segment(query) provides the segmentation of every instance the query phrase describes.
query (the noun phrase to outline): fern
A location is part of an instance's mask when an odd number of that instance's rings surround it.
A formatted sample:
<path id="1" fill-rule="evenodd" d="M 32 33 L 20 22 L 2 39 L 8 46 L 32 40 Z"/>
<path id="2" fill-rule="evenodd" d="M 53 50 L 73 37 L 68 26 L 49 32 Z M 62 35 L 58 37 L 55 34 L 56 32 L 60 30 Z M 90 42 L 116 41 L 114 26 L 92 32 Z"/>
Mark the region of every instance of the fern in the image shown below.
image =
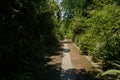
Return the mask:
<path id="1" fill-rule="evenodd" d="M 120 80 L 120 70 L 112 69 L 110 70 L 108 70 L 102 73 L 103 78 L 106 80 L 110 79 L 111 80 Z"/>
<path id="2" fill-rule="evenodd" d="M 111 75 L 116 75 L 114 76 L 120 75 L 120 70 L 110 69 L 112 70 L 108 70 L 103 73 L 102 72 L 102 76 Z"/>
<path id="3" fill-rule="evenodd" d="M 115 68 L 120 69 L 120 64 L 116 63 L 111 64 L 115 66 Z"/>

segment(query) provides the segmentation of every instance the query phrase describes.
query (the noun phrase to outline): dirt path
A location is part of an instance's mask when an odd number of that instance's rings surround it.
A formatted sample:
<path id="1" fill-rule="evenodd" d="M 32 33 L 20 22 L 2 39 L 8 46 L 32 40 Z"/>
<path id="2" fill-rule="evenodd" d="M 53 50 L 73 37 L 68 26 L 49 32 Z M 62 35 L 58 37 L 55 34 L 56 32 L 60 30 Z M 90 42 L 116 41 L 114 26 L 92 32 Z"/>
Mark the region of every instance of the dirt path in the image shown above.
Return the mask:
<path id="1" fill-rule="evenodd" d="M 66 43 L 62 44 L 64 45 L 63 50 L 63 54 L 61 68 L 62 68 L 61 71 L 60 80 L 76 80 L 74 78 L 73 69 L 73 65 L 72 65 L 70 57 L 69 52 L 68 44 Z M 67 40 L 63 41 L 66 42 L 66 41 Z"/>
<path id="2" fill-rule="evenodd" d="M 63 45 L 66 46 L 67 44 L 68 46 L 66 50 L 65 47 L 64 48 L 66 52 L 63 53 L 63 57 L 62 62 L 63 65 L 62 66 L 64 73 L 63 71 L 63 75 L 66 75 L 62 77 L 61 80 L 93 80 L 94 78 L 95 73 L 96 75 L 95 70 L 96 72 L 95 68 L 91 63 L 86 57 L 85 55 L 81 55 L 80 52 L 80 50 L 78 50 L 74 43 L 71 41 L 67 40 L 66 42 L 67 43 Z M 70 59 L 68 60 L 67 58 L 68 58 Z M 68 57 L 66 56 L 70 56 Z M 72 75 L 72 79 L 71 77 Z M 68 50 L 70 51 L 67 51 Z"/>
<path id="3" fill-rule="evenodd" d="M 77 48 L 73 42 L 69 40 L 65 41 L 61 41 L 60 44 L 61 45 L 59 51 L 58 49 L 57 54 L 53 55 L 48 58 L 49 60 L 50 61 L 46 64 L 45 68 L 46 67 L 44 72 L 46 72 L 43 75 L 43 79 L 40 80 L 96 80 L 93 78 L 97 75 L 96 70 L 96 68 L 91 64 L 90 60 L 87 59 L 85 55 L 81 55 L 80 52 L 79 48 L 78 50 Z"/>
<path id="4" fill-rule="evenodd" d="M 76 79 L 74 80 L 94 80 L 92 79 L 92 75 L 91 71 L 95 69 L 94 68 L 92 64 L 88 61 L 84 55 L 80 55 L 80 52 L 74 44 L 75 43 L 69 42 L 68 46 L 69 46 L 70 51 L 71 61 L 74 67 L 74 74 Z"/>
<path id="5" fill-rule="evenodd" d="M 90 62 L 84 55 L 80 55 L 80 52 L 74 44 L 75 43 L 70 42 L 72 41 L 66 40 L 63 42 L 63 54 L 61 68 L 62 68 L 61 73 L 60 80 L 93 80 L 93 75 L 92 70 L 96 69 L 94 67 Z"/>

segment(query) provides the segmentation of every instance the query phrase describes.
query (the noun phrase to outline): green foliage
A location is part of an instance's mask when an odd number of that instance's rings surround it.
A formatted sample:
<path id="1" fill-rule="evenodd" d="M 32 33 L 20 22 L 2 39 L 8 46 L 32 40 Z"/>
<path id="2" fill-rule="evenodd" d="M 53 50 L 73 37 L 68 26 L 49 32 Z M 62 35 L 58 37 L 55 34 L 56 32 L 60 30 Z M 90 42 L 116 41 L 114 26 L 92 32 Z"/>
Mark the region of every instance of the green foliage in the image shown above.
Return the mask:
<path id="1" fill-rule="evenodd" d="M 120 75 L 120 70 L 107 70 L 109 71 L 105 71 L 102 75 L 102 76 L 109 75 Z"/>
<path id="2" fill-rule="evenodd" d="M 58 33 L 59 31 L 58 35 L 59 33 L 59 37 L 60 41 L 62 39 L 64 39 L 65 34 L 66 36 L 65 31 L 65 27 L 64 29 L 65 25 L 64 23 L 61 23 L 60 27 Z"/>
<path id="3" fill-rule="evenodd" d="M 107 70 L 114 69 L 119 70 L 120 68 L 120 58 L 119 60 L 120 53 L 119 55 L 120 49 L 120 13 L 119 15 L 120 10 L 120 6 L 118 2 L 120 1 L 116 0 L 80 0 L 76 0 L 72 2 L 70 2 L 74 5 L 70 8 L 70 10 L 71 8 L 74 15 L 72 18 L 67 17 L 70 19 L 67 24 L 70 26 L 67 28 L 68 32 L 67 35 L 71 37 L 73 40 L 78 46 L 81 49 L 82 53 L 83 54 L 92 55 L 94 60 L 101 59 L 103 64 L 102 63 L 103 70 Z M 111 80 L 117 80 L 117 77 Z M 67 1 L 71 1 L 69 0 L 64 0 Z M 66 6 L 65 9 L 67 9 Z"/>
<path id="4" fill-rule="evenodd" d="M 120 70 L 107 70 L 109 71 L 104 71 L 106 72 L 102 73 L 102 77 L 103 76 L 105 80 L 108 79 L 115 80 L 119 80 L 120 79 L 119 75 L 120 77 Z"/>
<path id="5" fill-rule="evenodd" d="M 52 54 L 57 46 L 58 38 L 57 40 L 57 36 L 60 35 L 55 33 L 58 31 L 57 28 L 58 22 L 54 12 L 58 10 L 58 6 L 54 3 L 49 1 L 50 0 L 5 0 L 0 3 L 0 41 L 0 66 L 1 64 L 0 71 L 0 79 L 3 80 L 32 80 L 36 77 L 37 77 L 38 73 L 42 72 L 44 65 L 46 62 L 46 57 L 52 55 Z M 30 75 L 28 74 L 29 72 L 30 74 Z"/>

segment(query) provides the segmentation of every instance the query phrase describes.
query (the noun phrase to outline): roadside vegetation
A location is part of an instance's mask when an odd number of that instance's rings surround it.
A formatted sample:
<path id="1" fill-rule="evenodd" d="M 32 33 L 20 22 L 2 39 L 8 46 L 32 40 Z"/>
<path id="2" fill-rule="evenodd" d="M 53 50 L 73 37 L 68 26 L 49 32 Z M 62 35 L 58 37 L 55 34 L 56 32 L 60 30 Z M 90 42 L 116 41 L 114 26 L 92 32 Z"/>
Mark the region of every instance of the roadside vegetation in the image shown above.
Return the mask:
<path id="1" fill-rule="evenodd" d="M 67 37 L 71 38 L 78 46 L 82 52 L 82 54 L 89 55 L 91 55 L 92 56 L 94 61 L 97 61 L 98 59 L 102 60 L 102 63 L 103 73 L 98 74 L 98 80 L 119 80 L 120 78 L 120 57 L 119 59 L 120 53 L 119 55 L 120 49 L 120 7 L 119 0 L 79 0 L 63 0 L 63 2 L 61 3 L 63 6 L 63 11 L 65 11 L 64 20 L 65 27 L 64 31 L 66 32 Z"/>
<path id="2" fill-rule="evenodd" d="M 44 71 L 45 69 L 44 65 L 47 63 L 46 59 L 56 51 L 58 44 L 58 37 L 59 37 L 57 33 L 58 31 L 57 26 L 58 28 L 58 15 L 54 15 L 57 14 L 59 14 L 59 9 L 56 3 L 56 2 L 48 0 L 4 0 L 0 2 L 0 80 L 38 80 L 42 79 L 40 77 Z"/>
<path id="3" fill-rule="evenodd" d="M 62 0 L 61 4 L 59 1 L 61 0 L 4 0 L 0 2 L 0 66 L 0 80 L 38 80 L 42 79 L 39 75 L 43 75 L 45 68 L 45 64 L 51 60 L 47 58 L 54 54 L 59 46 L 58 41 L 59 43 L 59 40 L 63 39 L 65 35 L 69 38 L 70 38 L 75 42 L 82 52 L 82 54 L 92 56 L 94 61 L 101 60 L 102 62 L 102 66 L 103 72 L 101 73 L 96 74 L 96 79 L 101 80 L 119 80 L 120 78 L 120 57 L 119 59 L 120 53 L 120 1 L 118 0 Z"/>

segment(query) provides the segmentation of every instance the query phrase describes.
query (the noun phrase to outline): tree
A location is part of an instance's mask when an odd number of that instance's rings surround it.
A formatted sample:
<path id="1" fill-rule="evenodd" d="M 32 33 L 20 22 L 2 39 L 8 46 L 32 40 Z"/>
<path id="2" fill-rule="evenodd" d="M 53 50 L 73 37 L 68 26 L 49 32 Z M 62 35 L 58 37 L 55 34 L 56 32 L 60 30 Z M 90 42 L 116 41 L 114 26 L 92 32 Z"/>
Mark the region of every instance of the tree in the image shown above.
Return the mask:
<path id="1" fill-rule="evenodd" d="M 0 3 L 0 41 L 0 66 L 1 64 L 0 71 L 0 76 L 1 80 L 13 80 L 20 79 L 24 80 L 28 79 L 29 80 L 35 80 L 37 74 L 42 71 L 46 62 L 46 56 L 48 56 L 52 54 L 55 50 L 55 48 L 53 47 L 57 46 L 57 34 L 54 34 L 56 30 L 55 28 L 57 28 L 57 18 L 56 18 L 54 13 L 57 9 L 57 5 L 54 3 L 47 0 L 5 0 Z"/>

